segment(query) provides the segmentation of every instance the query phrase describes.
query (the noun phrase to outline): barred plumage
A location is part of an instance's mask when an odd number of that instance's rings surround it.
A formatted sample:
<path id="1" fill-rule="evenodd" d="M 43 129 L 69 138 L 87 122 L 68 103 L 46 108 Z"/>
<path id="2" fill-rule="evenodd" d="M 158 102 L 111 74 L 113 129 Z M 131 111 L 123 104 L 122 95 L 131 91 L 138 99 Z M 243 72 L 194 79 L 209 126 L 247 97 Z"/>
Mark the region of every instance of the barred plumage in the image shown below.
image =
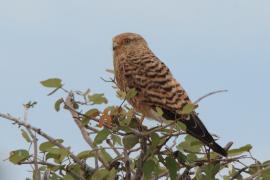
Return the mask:
<path id="1" fill-rule="evenodd" d="M 116 81 L 119 89 L 126 92 L 130 89 L 135 88 L 138 93 L 135 97 L 128 101 L 136 110 L 140 112 L 146 117 L 158 120 L 163 120 L 156 116 L 155 110 L 157 106 L 164 110 L 163 118 L 174 120 L 175 119 L 179 119 L 187 125 L 187 132 L 191 135 L 197 138 L 217 152 L 225 156 L 227 154 L 224 149 L 219 146 L 214 140 L 203 124 L 200 120 L 195 112 L 192 113 L 189 119 L 184 119 L 178 112 L 187 104 L 191 102 L 186 92 L 174 78 L 168 67 L 163 62 L 159 60 L 149 48 L 146 41 L 139 35 L 134 33 L 124 33 L 113 37 L 113 45 L 114 55 L 113 59 Z"/>

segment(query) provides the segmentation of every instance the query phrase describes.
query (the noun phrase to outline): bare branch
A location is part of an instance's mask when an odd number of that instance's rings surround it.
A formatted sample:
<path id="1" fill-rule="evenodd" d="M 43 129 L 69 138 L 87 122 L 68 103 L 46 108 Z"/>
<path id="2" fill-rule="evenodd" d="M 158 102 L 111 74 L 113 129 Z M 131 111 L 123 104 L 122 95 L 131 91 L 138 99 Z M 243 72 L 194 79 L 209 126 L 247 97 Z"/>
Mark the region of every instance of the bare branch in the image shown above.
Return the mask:
<path id="1" fill-rule="evenodd" d="M 80 114 L 78 113 L 77 112 L 73 106 L 74 102 L 74 96 L 73 92 L 70 92 L 67 97 L 65 101 L 65 105 L 70 112 L 71 114 L 73 119 L 80 130 L 83 137 L 86 143 L 93 149 L 97 148 L 96 147 L 96 145 L 94 145 L 93 141 L 90 137 L 86 129 L 81 122 L 80 118 Z M 98 158 L 106 168 L 107 169 L 109 169 L 109 165 L 100 153 L 101 152 L 97 152 L 97 156 Z"/>
<path id="2" fill-rule="evenodd" d="M 8 114 L 4 114 L 0 113 L 0 117 L 11 121 L 16 124 L 23 127 L 28 128 L 35 132 L 49 141 L 56 146 L 62 149 L 64 149 L 68 152 L 70 157 L 78 164 L 84 169 L 86 173 L 90 175 L 94 173 L 95 169 L 92 168 L 88 166 L 85 162 L 81 161 L 78 157 L 71 152 L 69 147 L 67 147 L 60 143 L 54 138 L 50 136 L 44 132 L 42 130 L 31 125 L 30 124 L 20 120 L 21 119 L 12 116 Z"/>
<path id="3" fill-rule="evenodd" d="M 41 179 L 38 163 L 38 159 L 37 161 L 38 155 L 38 140 L 36 136 L 36 132 L 34 135 L 31 129 L 30 128 L 26 128 L 31 137 L 33 142 L 34 154 L 33 159 L 34 157 L 34 176 L 36 180 L 40 180 Z M 28 114 L 29 106 L 25 105 L 24 106 L 24 122 L 27 123 L 28 123 Z"/>
<path id="4" fill-rule="evenodd" d="M 120 151 L 119 153 L 119 148 L 117 148 L 112 144 L 111 140 L 107 139 L 106 141 L 107 143 L 110 147 L 116 154 L 119 158 L 121 155 Z M 121 149 L 123 149 L 122 147 Z"/>
<path id="5" fill-rule="evenodd" d="M 209 96 L 220 93 L 227 92 L 229 91 L 227 90 L 216 90 L 218 91 L 214 91 L 207 94 L 197 99 L 194 103 L 196 105 L 197 104 L 202 100 Z"/>

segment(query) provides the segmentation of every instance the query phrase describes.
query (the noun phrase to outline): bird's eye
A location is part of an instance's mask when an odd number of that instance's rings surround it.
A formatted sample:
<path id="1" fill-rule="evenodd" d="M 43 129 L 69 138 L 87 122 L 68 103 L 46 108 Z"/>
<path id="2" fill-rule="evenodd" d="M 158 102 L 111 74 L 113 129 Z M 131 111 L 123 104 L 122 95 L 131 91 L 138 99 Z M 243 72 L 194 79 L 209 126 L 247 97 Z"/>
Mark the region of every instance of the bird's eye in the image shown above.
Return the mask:
<path id="1" fill-rule="evenodd" d="M 124 42 L 125 45 L 129 44 L 131 41 L 130 39 L 125 39 Z"/>

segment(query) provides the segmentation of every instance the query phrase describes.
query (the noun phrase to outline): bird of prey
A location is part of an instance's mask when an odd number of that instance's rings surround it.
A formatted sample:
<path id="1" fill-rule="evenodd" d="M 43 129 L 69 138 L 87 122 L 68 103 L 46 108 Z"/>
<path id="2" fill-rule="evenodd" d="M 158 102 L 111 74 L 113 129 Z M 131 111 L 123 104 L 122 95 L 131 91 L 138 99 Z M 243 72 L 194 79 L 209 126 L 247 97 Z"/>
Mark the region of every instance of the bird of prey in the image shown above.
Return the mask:
<path id="1" fill-rule="evenodd" d="M 129 103 L 133 106 L 136 111 L 140 112 L 144 116 L 148 118 L 160 121 L 165 119 L 170 120 L 178 120 L 185 124 L 187 133 L 198 139 L 214 151 L 224 156 L 227 156 L 227 152 L 219 145 L 215 141 L 202 122 L 195 111 L 194 111 L 187 116 L 182 115 L 179 113 L 186 104 L 192 103 L 185 91 L 173 76 L 169 69 L 150 49 L 146 41 L 141 35 L 134 33 L 123 33 L 113 37 L 113 60 L 116 82 L 119 89 L 126 92 L 131 89 L 136 89 L 137 95 L 129 100 Z M 161 118 L 157 115 L 156 110 L 158 106 L 163 112 L 163 114 Z"/>

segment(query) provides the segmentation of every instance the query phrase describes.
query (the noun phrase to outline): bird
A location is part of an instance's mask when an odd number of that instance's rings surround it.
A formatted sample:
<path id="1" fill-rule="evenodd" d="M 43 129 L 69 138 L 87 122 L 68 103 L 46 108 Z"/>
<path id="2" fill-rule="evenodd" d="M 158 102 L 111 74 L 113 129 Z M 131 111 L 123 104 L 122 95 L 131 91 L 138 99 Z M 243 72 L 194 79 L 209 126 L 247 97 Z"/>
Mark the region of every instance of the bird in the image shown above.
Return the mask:
<path id="1" fill-rule="evenodd" d="M 186 125 L 186 132 L 190 135 L 201 141 L 201 142 L 209 147 L 215 152 L 223 156 L 227 157 L 227 151 L 218 144 L 215 141 L 213 137 L 208 131 L 196 112 L 193 110 L 188 116 L 180 113 L 184 106 L 192 103 L 186 92 L 174 77 L 169 68 L 152 52 L 144 38 L 140 35 L 136 33 L 126 32 L 114 36 L 112 40 L 113 52 L 113 62 L 116 84 L 121 91 L 127 92 L 132 89 L 135 89 L 137 94 L 128 100 L 135 110 L 143 115 L 143 117 L 156 120 L 161 122 L 165 120 L 169 120 L 180 121 Z M 161 109 L 163 113 L 161 117 L 157 115 L 157 108 Z"/>

